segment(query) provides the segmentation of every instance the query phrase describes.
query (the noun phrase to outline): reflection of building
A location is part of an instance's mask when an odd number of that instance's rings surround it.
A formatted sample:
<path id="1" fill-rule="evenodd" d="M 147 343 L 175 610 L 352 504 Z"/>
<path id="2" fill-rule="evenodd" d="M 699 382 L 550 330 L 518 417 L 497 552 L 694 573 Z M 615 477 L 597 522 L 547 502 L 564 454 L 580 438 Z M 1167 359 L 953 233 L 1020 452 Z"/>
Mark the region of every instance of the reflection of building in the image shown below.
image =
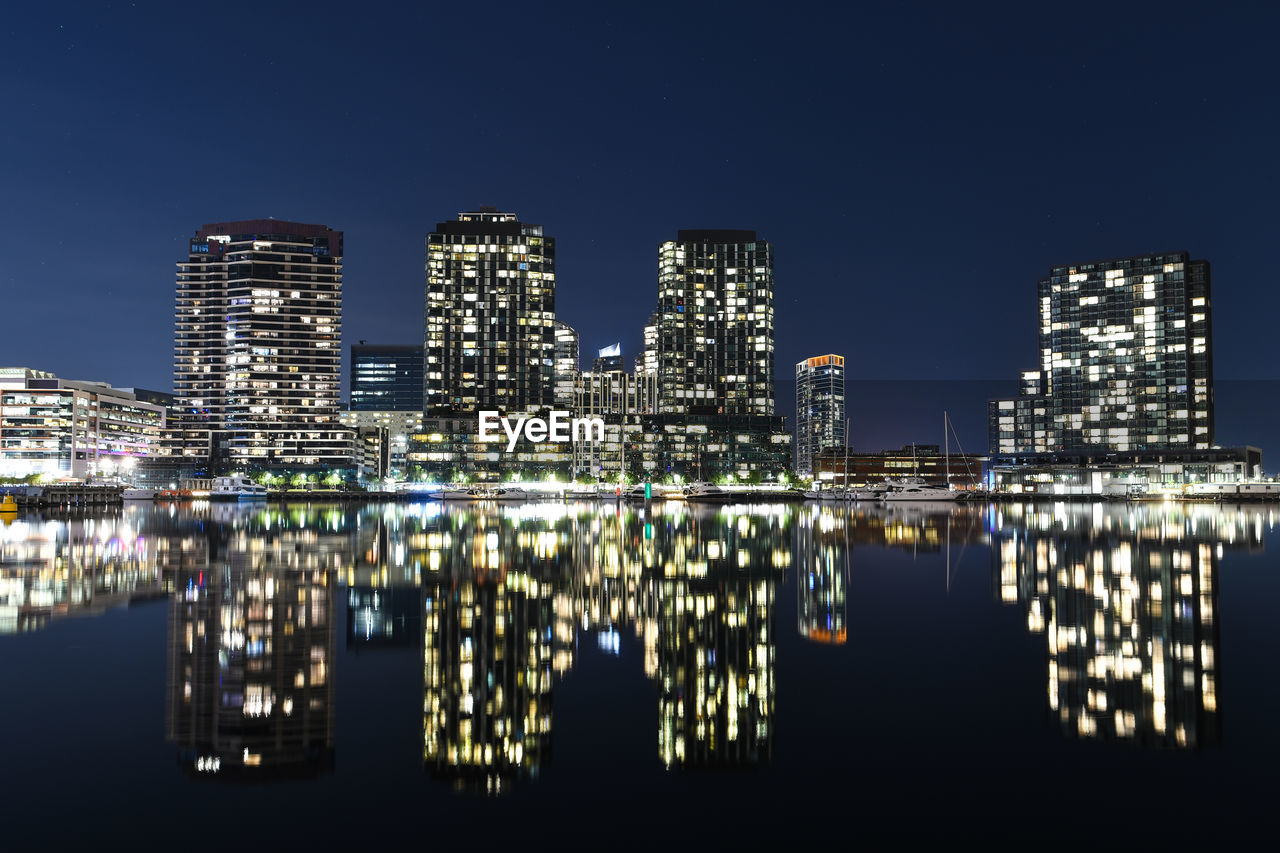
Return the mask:
<path id="1" fill-rule="evenodd" d="M 347 634 L 346 643 L 348 648 L 379 647 L 416 647 L 419 642 L 422 614 L 420 592 L 415 587 L 394 586 L 386 588 L 368 587 L 348 587 L 346 591 L 347 607 Z"/>
<path id="2" fill-rule="evenodd" d="M 1030 630 L 1045 635 L 1047 650 L 1047 701 L 1066 733 L 1074 736 L 1132 740 L 1147 745 L 1190 747 L 1217 744 L 1221 728 L 1217 566 L 1220 549 L 1260 545 L 1259 529 L 1246 511 L 1204 506 L 1182 510 L 1148 505 L 1133 507 L 1076 507 L 1040 512 L 1014 505 L 1001 509 L 992 549 L 994 579 L 1003 601 L 1022 603 Z"/>
<path id="3" fill-rule="evenodd" d="M 1119 452 L 1174 448 L 1203 450 L 1214 446 L 1212 350 L 1209 263 L 1180 252 L 1055 267 L 1039 283 L 1039 332 L 1040 370 L 1023 372 L 1021 398 L 990 402 L 990 451 L 1001 454 L 1105 449 Z"/>
<path id="4" fill-rule="evenodd" d="M 22 368 L 0 368 L 0 476 L 23 477 L 34 474 L 83 479 L 96 476 L 127 476 L 138 460 L 158 453 L 165 421 L 165 407 L 139 400 L 134 393 L 116 389 L 104 383 L 63 380 L 47 372 Z"/>
<path id="5" fill-rule="evenodd" d="M 203 225 L 190 240 L 188 259 L 178 264 L 174 350 L 175 393 L 185 418 L 179 426 L 185 443 L 183 454 L 197 468 L 212 462 L 213 468 L 342 468 L 350 465 L 350 438 L 337 422 L 340 383 L 343 234 L 327 227 L 268 219 Z"/>
<path id="6" fill-rule="evenodd" d="M 180 762 L 189 773 L 207 779 L 255 780 L 325 773 L 333 766 L 334 650 L 334 574 L 349 558 L 348 547 L 321 542 L 315 529 L 290 529 L 286 518 L 277 519 L 274 529 L 251 530 L 240 526 L 238 517 L 230 525 L 213 528 L 223 537 L 207 566 L 190 572 L 180 580 L 172 606 L 169 630 L 168 738 L 178 745 Z"/>
<path id="7" fill-rule="evenodd" d="M 802 512 L 797 525 L 797 556 L 799 573 L 796 581 L 798 602 L 797 626 L 800 634 L 812 641 L 825 644 L 844 645 L 847 640 L 847 560 L 849 552 L 846 524 L 841 523 L 838 530 L 833 514 L 807 514 Z"/>
<path id="8" fill-rule="evenodd" d="M 0 634 L 36 630 L 61 617 L 101 613 L 106 609 L 164 595 L 166 571 L 179 566 L 181 547 L 153 531 L 140 529 L 134 517 L 118 516 L 60 521 L 24 519 L 0 525 Z"/>
<path id="9" fill-rule="evenodd" d="M 846 442 L 845 423 L 845 372 L 843 356 L 830 354 L 806 359 L 796 364 L 796 417 L 794 470 L 800 475 L 810 476 L 814 473 L 813 456 L 825 449 L 844 446 Z"/>
<path id="10" fill-rule="evenodd" d="M 769 760 L 772 751 L 774 692 L 774 579 L 746 574 L 735 578 L 700 582 L 683 579 L 664 580 L 661 584 L 658 642 L 659 734 L 660 756 L 665 766 L 753 765 Z"/>
<path id="11" fill-rule="evenodd" d="M 555 581 L 547 576 L 556 564 L 557 536 L 520 523 L 519 519 L 461 513 L 441 517 L 443 530 L 427 535 L 429 580 L 423 593 L 423 674 L 424 682 L 423 759 L 428 769 L 462 787 L 497 795 L 517 779 L 536 778 L 542 765 L 551 760 L 552 686 L 556 656 Z"/>
<path id="12" fill-rule="evenodd" d="M 708 515 L 694 515 L 672 541 L 657 544 L 670 560 L 663 573 L 649 581 L 656 593 L 654 650 L 659 701 L 659 754 L 666 767 L 753 766 L 770 760 L 773 740 L 775 637 L 775 566 L 785 565 L 789 558 L 779 556 L 791 544 L 782 524 L 767 515 Z"/>

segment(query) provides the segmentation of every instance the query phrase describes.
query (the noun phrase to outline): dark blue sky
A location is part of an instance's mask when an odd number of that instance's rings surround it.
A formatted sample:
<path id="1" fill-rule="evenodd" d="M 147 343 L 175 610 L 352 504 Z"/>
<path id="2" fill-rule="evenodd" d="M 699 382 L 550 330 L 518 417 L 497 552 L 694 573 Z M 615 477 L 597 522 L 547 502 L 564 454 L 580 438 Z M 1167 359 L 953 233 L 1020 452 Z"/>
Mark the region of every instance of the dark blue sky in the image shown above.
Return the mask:
<path id="1" fill-rule="evenodd" d="M 268 216 L 329 224 L 346 232 L 344 342 L 421 340 L 422 237 L 436 222 L 483 203 L 513 210 L 558 238 L 558 315 L 581 331 L 584 351 L 620 340 L 631 354 L 656 297 L 656 245 L 682 227 L 754 228 L 775 246 L 779 378 L 805 355 L 836 350 L 850 358 L 851 378 L 1010 379 L 1036 363 L 1035 282 L 1051 264 L 1182 248 L 1213 261 L 1217 376 L 1221 378 L 1280 378 L 1268 345 L 1280 306 L 1273 263 L 1280 179 L 1274 47 L 1280 18 L 1273 4 L 1177 9 L 1170 5 L 904 5 L 837 9 L 799 4 L 388 4 L 22 4 L 6 10 L 0 54 L 0 361 L 128 386 L 170 388 L 174 267 L 201 223 Z"/>

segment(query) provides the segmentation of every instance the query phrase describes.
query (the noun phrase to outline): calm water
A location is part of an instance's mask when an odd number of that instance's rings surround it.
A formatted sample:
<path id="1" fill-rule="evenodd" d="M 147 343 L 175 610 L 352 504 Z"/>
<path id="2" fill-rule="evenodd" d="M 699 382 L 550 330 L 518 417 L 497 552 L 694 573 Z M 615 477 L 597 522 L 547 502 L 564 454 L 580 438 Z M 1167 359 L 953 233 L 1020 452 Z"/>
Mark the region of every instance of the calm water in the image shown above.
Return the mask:
<path id="1" fill-rule="evenodd" d="M 96 518 L 25 517 L 0 526 L 0 790 L 8 849 L 126 841 L 188 847 L 498 843 L 530 847 L 755 846 L 765 839 L 845 846 L 863 840 L 1003 841 L 1076 847 L 1198 838 L 1214 841 L 1251 829 L 1272 806 L 1278 744 L 1275 613 L 1280 574 L 1265 549 L 1278 512 L 1262 505 L 1006 505 L 847 510 L 827 507 L 638 508 L 553 504 L 453 508 L 427 504 L 360 507 L 132 507 Z"/>

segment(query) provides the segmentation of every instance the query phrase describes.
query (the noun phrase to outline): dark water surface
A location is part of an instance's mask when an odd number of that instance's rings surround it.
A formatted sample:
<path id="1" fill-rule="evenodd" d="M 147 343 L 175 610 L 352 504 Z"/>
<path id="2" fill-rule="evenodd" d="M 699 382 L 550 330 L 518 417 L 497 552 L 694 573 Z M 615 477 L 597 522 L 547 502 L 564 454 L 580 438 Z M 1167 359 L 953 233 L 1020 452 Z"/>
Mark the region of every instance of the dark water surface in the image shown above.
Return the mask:
<path id="1" fill-rule="evenodd" d="M 1278 574 L 1264 547 L 1278 517 L 1273 507 L 1145 503 L 871 508 L 563 505 L 306 507 L 132 506 L 100 517 L 26 517 L 0 525 L 0 786 L 6 849 L 100 845 L 283 849 L 339 846 L 702 847 L 913 842 L 980 844 L 987 841 L 1075 848 L 1242 836 L 1259 828 L 1276 795 L 1280 693 L 1275 672 Z"/>

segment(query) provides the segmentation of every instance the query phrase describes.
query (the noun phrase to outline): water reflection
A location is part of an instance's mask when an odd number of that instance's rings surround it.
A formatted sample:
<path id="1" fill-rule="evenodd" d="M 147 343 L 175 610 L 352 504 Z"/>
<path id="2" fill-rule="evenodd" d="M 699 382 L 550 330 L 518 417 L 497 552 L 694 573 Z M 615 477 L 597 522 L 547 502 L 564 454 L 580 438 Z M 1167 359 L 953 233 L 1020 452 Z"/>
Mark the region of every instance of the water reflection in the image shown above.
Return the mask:
<path id="1" fill-rule="evenodd" d="M 258 781 L 319 774 L 332 770 L 335 682 L 331 672 L 335 644 L 333 587 L 336 573 L 351 560 L 345 537 L 326 531 L 315 519 L 263 512 L 219 509 L 184 539 L 188 553 L 206 552 L 207 558 L 177 572 L 169 626 L 167 737 L 179 746 L 179 762 L 186 771 L 202 778 Z"/>
<path id="2" fill-rule="evenodd" d="M 33 517 L 0 523 L 0 634 L 39 630 L 60 617 L 101 613 L 106 609 L 164 595 L 167 590 L 163 581 L 165 570 L 181 559 L 180 550 L 171 550 L 171 541 L 141 532 L 133 520 L 117 513 L 106 517 L 52 520 Z"/>
<path id="3" fill-rule="evenodd" d="M 1024 608 L 1028 630 L 1044 636 L 1047 655 L 1047 702 L 1068 736 L 1125 740 L 1147 745 L 1193 747 L 1216 744 L 1222 731 L 1218 686 L 1220 670 L 1217 569 L 1224 549 L 1260 549 L 1269 510 L 1202 505 L 1180 506 L 1164 504 L 1007 506 L 992 512 L 993 581 L 1001 600 Z"/>
<path id="4" fill-rule="evenodd" d="M 439 504 L 353 507 L 135 507 L 94 519 L 21 519 L 0 527 L 0 631 L 33 630 L 61 616 L 170 593 L 166 726 L 184 770 L 199 778 L 255 781 L 321 774 L 334 769 L 336 607 L 345 605 L 347 649 L 364 653 L 392 646 L 421 653 L 421 761 L 427 773 L 463 790 L 495 795 L 539 776 L 552 760 L 556 693 L 572 681 L 585 647 L 620 656 L 604 665 L 634 668 L 653 684 L 655 759 L 668 770 L 762 766 L 774 756 L 779 588 L 795 565 L 796 623 L 803 653 L 830 655 L 831 666 L 850 665 L 851 612 L 859 573 L 885 549 L 904 550 L 937 567 L 963 557 L 965 547 L 990 548 L 994 597 L 1023 611 L 1028 629 L 1045 640 L 1045 704 L 1066 735 L 1179 748 L 1216 744 L 1221 736 L 1218 562 L 1226 550 L 1260 550 L 1273 513 L 1266 508 L 1168 504 L 895 506 L 623 507 L 551 503 L 442 509 Z M 788 711 L 804 713 L 803 685 L 788 696 Z"/>

